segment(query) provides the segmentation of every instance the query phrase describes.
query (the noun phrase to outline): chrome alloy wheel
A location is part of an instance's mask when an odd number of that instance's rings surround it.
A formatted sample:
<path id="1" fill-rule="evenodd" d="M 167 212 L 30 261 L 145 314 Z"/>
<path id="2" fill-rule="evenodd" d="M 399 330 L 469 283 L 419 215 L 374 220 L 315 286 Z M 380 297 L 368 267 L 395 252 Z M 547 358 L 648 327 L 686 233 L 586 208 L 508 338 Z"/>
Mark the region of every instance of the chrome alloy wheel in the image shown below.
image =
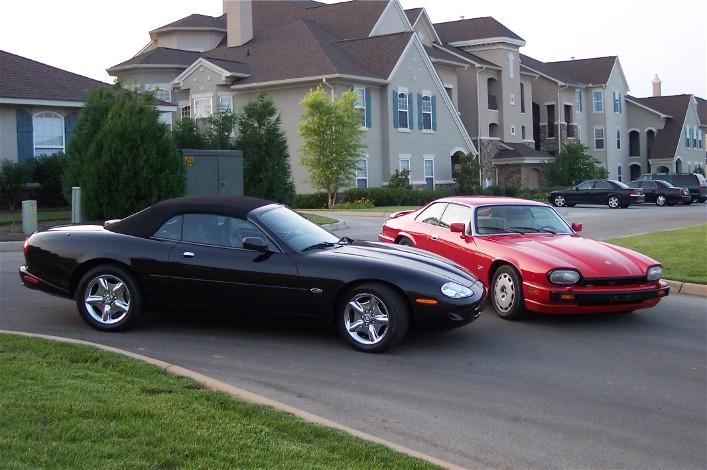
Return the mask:
<path id="1" fill-rule="evenodd" d="M 130 309 L 131 295 L 130 291 L 124 281 L 114 275 L 104 274 L 96 277 L 89 282 L 84 291 L 84 303 L 86 311 L 96 322 L 106 325 L 110 325 L 119 322 L 124 319 Z"/>
<path id="2" fill-rule="evenodd" d="M 389 320 L 389 310 L 385 303 L 378 297 L 369 293 L 359 293 L 349 300 L 344 317 L 344 325 L 346 330 L 351 338 L 358 343 L 365 345 L 374 345 L 382 342 L 388 332 Z"/>
<path id="3" fill-rule="evenodd" d="M 494 285 L 493 300 L 497 310 L 500 314 L 505 314 L 511 311 L 515 305 L 516 297 L 516 287 L 513 278 L 508 273 L 504 272 L 498 276 Z"/>

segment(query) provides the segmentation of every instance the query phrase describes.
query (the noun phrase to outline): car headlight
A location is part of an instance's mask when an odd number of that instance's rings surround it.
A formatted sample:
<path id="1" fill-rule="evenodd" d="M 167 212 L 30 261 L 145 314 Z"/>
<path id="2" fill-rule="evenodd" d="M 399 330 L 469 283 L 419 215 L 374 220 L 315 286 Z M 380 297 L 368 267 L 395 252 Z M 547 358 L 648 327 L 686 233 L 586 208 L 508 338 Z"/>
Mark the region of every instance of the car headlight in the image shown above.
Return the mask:
<path id="1" fill-rule="evenodd" d="M 577 271 L 569 269 L 556 269 L 548 273 L 548 278 L 551 283 L 559 285 L 571 285 L 575 284 L 580 280 L 581 276 Z"/>
<path id="2" fill-rule="evenodd" d="M 473 295 L 473 291 L 469 288 L 460 284 L 453 282 L 446 282 L 441 288 L 441 292 L 446 296 L 452 298 L 464 298 L 469 297 Z"/>
<path id="3" fill-rule="evenodd" d="M 658 280 L 662 277 L 664 273 L 664 268 L 660 265 L 656 265 L 650 267 L 647 272 L 647 280 L 649 281 L 653 281 Z"/>

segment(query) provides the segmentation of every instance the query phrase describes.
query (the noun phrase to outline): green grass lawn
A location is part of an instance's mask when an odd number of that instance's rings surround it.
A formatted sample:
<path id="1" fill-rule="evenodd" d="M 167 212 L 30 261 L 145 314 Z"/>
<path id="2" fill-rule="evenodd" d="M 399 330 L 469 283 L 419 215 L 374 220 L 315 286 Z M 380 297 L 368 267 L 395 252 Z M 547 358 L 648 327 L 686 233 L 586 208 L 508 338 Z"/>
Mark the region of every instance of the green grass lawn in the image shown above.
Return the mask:
<path id="1" fill-rule="evenodd" d="M 610 239 L 607 242 L 635 250 L 659 261 L 663 266 L 665 270 L 664 278 L 682 282 L 688 282 L 702 284 L 707 284 L 707 224 L 635 236 Z"/>
<path id="2" fill-rule="evenodd" d="M 128 357 L 86 346 L 0 333 L 0 468 L 142 469 L 175 468 L 302 468 L 315 469 L 360 468 L 437 468 L 429 463 L 330 428 L 306 422 L 292 415 L 264 406 L 246 403 L 220 392 L 202 390 L 193 380 L 169 375 L 156 367 Z"/>

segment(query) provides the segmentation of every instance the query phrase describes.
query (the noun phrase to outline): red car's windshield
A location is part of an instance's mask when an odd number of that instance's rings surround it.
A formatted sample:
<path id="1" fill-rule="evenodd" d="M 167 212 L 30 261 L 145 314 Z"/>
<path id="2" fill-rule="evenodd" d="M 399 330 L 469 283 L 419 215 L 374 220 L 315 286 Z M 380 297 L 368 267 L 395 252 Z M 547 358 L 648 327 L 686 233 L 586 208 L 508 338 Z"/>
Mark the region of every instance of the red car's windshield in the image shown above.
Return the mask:
<path id="1" fill-rule="evenodd" d="M 487 234 L 512 233 L 544 233 L 570 234 L 574 232 L 555 210 L 547 206 L 523 205 L 490 205 L 477 207 L 474 213 L 474 223 L 477 233 L 481 235 Z"/>

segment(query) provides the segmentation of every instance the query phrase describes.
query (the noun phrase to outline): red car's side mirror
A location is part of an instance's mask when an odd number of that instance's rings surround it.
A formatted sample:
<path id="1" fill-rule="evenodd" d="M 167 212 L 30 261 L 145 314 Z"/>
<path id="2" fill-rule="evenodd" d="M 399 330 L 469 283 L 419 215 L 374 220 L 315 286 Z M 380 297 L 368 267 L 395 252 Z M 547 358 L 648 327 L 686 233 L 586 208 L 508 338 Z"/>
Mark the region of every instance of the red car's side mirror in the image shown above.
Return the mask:
<path id="1" fill-rule="evenodd" d="M 582 230 L 582 224 L 576 223 L 572 223 L 571 228 L 576 232 L 581 232 Z"/>
<path id="2" fill-rule="evenodd" d="M 466 224 L 462 223 L 452 223 L 450 227 L 451 232 L 455 233 L 459 233 L 461 234 L 461 238 L 465 238 L 466 234 Z"/>

